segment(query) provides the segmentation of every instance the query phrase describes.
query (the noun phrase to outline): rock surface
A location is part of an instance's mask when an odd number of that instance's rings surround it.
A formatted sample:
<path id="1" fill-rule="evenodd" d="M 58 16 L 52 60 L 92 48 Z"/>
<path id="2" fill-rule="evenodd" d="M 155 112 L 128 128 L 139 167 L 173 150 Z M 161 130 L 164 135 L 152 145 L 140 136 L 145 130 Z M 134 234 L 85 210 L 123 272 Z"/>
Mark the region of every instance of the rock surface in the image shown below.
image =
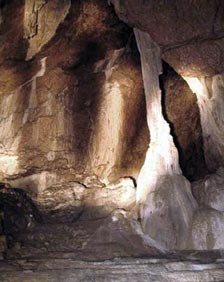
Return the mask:
<path id="1" fill-rule="evenodd" d="M 151 38 L 148 34 L 137 29 L 135 29 L 135 34 L 137 43 L 141 57 L 142 70 L 144 87 L 145 91 L 147 112 L 147 121 L 150 132 L 150 145 L 146 155 L 146 159 L 138 177 L 137 196 L 137 202 L 144 203 L 149 193 L 154 191 L 157 184 L 157 182 L 162 175 L 166 175 L 181 174 L 177 150 L 174 144 L 173 139 L 170 133 L 170 129 L 169 125 L 164 118 L 162 111 L 161 96 L 161 92 L 159 82 L 159 76 L 162 71 L 162 67 L 160 55 L 160 49 L 156 43 Z"/>
<path id="2" fill-rule="evenodd" d="M 170 250 L 185 249 L 189 249 L 188 239 L 194 213 L 197 208 L 197 204 L 191 193 L 190 183 L 181 175 L 173 175 L 171 176 L 161 176 L 157 183 L 155 191 L 149 193 L 145 202 L 142 208 L 142 221 L 143 231 L 159 243 L 166 249 Z"/>
<path id="3" fill-rule="evenodd" d="M 203 139 L 201 124 L 200 113 L 196 96 L 183 78 L 179 75 L 167 64 L 163 62 L 163 73 L 160 77 L 160 85 L 162 92 L 162 108 L 164 117 L 170 125 L 172 135 L 174 139 L 174 142 L 178 150 L 180 166 L 184 174 L 190 181 L 199 179 L 207 174 L 207 169 L 204 156 Z"/>
<path id="4" fill-rule="evenodd" d="M 137 176 L 142 165 L 149 140 L 149 135 L 146 122 L 145 101 L 139 60 L 136 54 L 136 49 L 130 39 L 132 32 L 128 27 L 120 22 L 106 2 L 85 0 L 67 4 L 71 1 L 42 1 L 38 2 L 27 1 L 25 7 L 23 1 L 12 1 L 6 5 L 2 12 L 2 35 L 5 39 L 0 49 L 1 61 L 0 130 L 0 169 L 2 178 L 10 179 L 13 186 L 30 187 L 37 191 L 41 191 L 55 184 L 83 179 L 95 175 L 106 183 L 122 176 Z M 28 9 L 26 15 L 28 19 L 38 16 L 38 28 L 34 22 L 33 29 L 37 28 L 38 34 L 33 36 L 32 30 L 25 34 L 30 38 L 25 41 L 23 32 L 24 18 L 24 9 Z M 27 51 L 36 54 L 32 60 L 25 62 Z M 9 22 L 9 15 L 15 20 Z M 25 25 L 30 23 L 25 18 Z M 47 25 L 43 24 L 48 17 Z M 35 12 L 31 9 L 33 3 Z"/>
<path id="5" fill-rule="evenodd" d="M 203 207 L 211 208 L 216 210 L 219 211 L 224 212 L 224 170 L 221 166 L 221 168 L 219 168 L 215 174 L 209 175 L 208 175 L 203 179 L 199 181 L 193 182 L 192 187 L 193 193 L 198 203 Z"/>
<path id="6" fill-rule="evenodd" d="M 116 282 L 121 281 L 126 282 L 130 281 L 145 282 L 151 281 L 162 282 L 191 282 L 195 281 L 200 282 L 223 282 L 224 268 L 223 262 L 207 264 L 196 262 L 185 261 L 179 262 L 175 260 L 171 261 L 164 259 L 119 259 L 111 261 L 101 262 L 86 262 L 73 259 L 60 259 L 36 259 L 31 262 L 27 262 L 23 260 L 18 260 L 14 261 L 14 267 L 11 262 L 1 264 L 0 267 L 5 269 L 4 273 L 0 273 L 1 281 L 6 282 L 16 281 L 33 282 L 63 282 L 90 281 L 101 282 L 105 281 L 112 282 Z"/>
<path id="7" fill-rule="evenodd" d="M 24 28 L 25 38 L 28 39 L 29 45 L 26 58 L 27 60 L 33 57 L 40 51 L 42 47 L 50 41 L 55 34 L 59 24 L 63 22 L 69 10 L 72 1 L 67 0 L 59 1 L 49 1 L 44 0 L 38 1 L 33 0 L 29 0 L 25 2 L 25 7 Z"/>
<path id="8" fill-rule="evenodd" d="M 160 55 L 182 75 L 189 75 L 203 86 L 198 91 L 191 87 L 198 95 L 207 164 L 211 163 L 211 171 L 223 164 L 223 76 L 217 73 L 223 71 L 223 1 L 174 1 L 172 5 L 165 1 L 122 1 L 82 0 L 74 1 L 42 0 L 36 1 L 12 0 L 0 2 L 0 73 L 0 181 L 8 180 L 13 187 L 21 187 L 25 190 L 0 186 L 0 209 L 4 214 L 0 231 L 0 258 L 4 255 L 5 261 L 0 263 L 0 281 L 150 281 L 222 281 L 224 276 L 221 255 L 224 248 L 223 187 L 222 170 L 193 185 L 193 191 L 199 204 L 199 208 L 191 193 L 190 183 L 181 175 L 177 149 L 170 132 L 170 122 L 174 124 L 186 161 L 183 171 L 193 178 L 207 172 L 204 162 L 198 109 L 190 91 L 181 79 L 183 96 L 169 98 L 172 83 L 176 84 L 176 78 L 164 83 L 165 99 L 160 93 L 159 76 L 162 70 Z M 143 85 L 139 56 L 132 30 L 118 19 L 107 2 L 113 2 L 122 18 L 150 34 L 136 30 L 136 36 L 141 54 L 145 95 Z M 198 262 L 198 253 L 168 253 L 168 249 L 216 250 L 217 252 L 205 253 Z M 138 177 L 137 197 L 140 204 L 140 219 L 136 202 L 136 184 L 134 179 Z M 138 257 L 157 257 L 157 260 L 143 260 Z M 195 152 L 201 157 L 196 165 L 194 156 Z M 195 148 L 185 153 L 193 141 Z M 216 75 L 209 78 L 203 78 L 209 75 Z M 142 169 L 146 152 L 146 161 Z M 117 261 L 112 259 L 123 257 Z"/>
<path id="9" fill-rule="evenodd" d="M 203 135 L 203 139 L 205 156 L 205 160 L 208 167 L 213 172 L 217 169 L 224 164 L 224 118 L 223 112 L 224 102 L 224 97 L 223 93 L 224 89 L 224 74 L 220 74 L 212 77 L 185 77 L 186 80 L 194 93 L 196 94 L 200 111 L 201 123 Z"/>
<path id="10" fill-rule="evenodd" d="M 224 30 L 224 5 L 223 1 L 214 1 L 210 0 L 202 1 L 174 1 L 171 3 L 167 1 L 159 1 L 129 0 L 125 1 L 119 0 L 111 0 L 110 2 L 114 4 L 116 11 L 122 20 L 144 31 L 149 33 L 153 40 L 161 47 L 163 59 L 167 62 L 179 73 L 184 76 L 210 76 L 224 71 L 224 63 L 222 59 L 224 47 L 224 42 L 223 38 Z"/>
<path id="11" fill-rule="evenodd" d="M 196 212 L 194 216 L 192 227 L 191 241 L 192 243 L 191 247 L 192 249 L 201 250 L 209 249 L 209 250 L 213 249 L 217 250 L 222 249 L 224 248 L 224 213 L 211 209 L 201 209 Z"/>

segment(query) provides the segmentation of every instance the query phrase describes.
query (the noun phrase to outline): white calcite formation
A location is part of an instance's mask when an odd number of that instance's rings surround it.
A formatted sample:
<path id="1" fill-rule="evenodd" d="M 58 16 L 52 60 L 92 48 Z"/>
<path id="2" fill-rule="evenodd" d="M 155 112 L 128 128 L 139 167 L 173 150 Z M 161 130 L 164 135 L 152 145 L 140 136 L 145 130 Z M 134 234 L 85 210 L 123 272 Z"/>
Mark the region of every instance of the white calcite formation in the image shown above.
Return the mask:
<path id="1" fill-rule="evenodd" d="M 205 209 L 201 208 L 194 215 L 191 234 L 190 239 L 189 249 L 202 250 L 212 250 L 224 249 L 224 213 L 213 209 Z"/>
<path id="2" fill-rule="evenodd" d="M 214 209 L 218 211 L 224 212 L 224 168 L 220 167 L 216 172 L 215 174 L 209 175 L 208 175 L 203 179 L 192 183 L 192 187 L 194 195 L 199 204 L 204 207 Z"/>
<path id="3" fill-rule="evenodd" d="M 178 159 L 178 153 L 170 133 L 170 128 L 163 116 L 161 102 L 161 92 L 158 78 L 161 72 L 161 68 L 160 49 L 152 40 L 148 34 L 136 29 L 135 34 L 141 57 L 143 77 L 146 98 L 147 112 L 147 120 L 150 131 L 150 146 L 147 152 L 146 159 L 138 179 L 137 194 L 137 200 L 141 205 L 141 214 L 143 231 L 161 244 L 164 248 L 171 249 L 181 249 L 187 247 L 186 242 L 193 215 L 193 211 L 198 207 L 191 193 L 190 184 L 181 174 Z"/>
<path id="4" fill-rule="evenodd" d="M 136 29 L 135 30 L 135 34 L 138 46 L 141 56 L 142 69 L 145 92 L 147 111 L 147 120 L 150 133 L 150 145 L 146 157 L 145 163 L 140 173 L 138 180 L 137 201 L 140 202 L 144 202 L 148 194 L 149 193 L 154 191 L 159 177 L 163 175 L 168 175 L 181 174 L 181 171 L 178 160 L 178 153 L 173 141 L 173 139 L 170 133 L 170 128 L 168 124 L 165 120 L 162 113 L 161 96 L 161 91 L 159 85 L 159 76 L 162 72 L 160 53 L 160 49 L 152 40 L 148 34 Z"/>
<path id="5" fill-rule="evenodd" d="M 196 94 L 200 112 L 201 123 L 203 135 L 203 140 L 205 156 L 206 163 L 209 169 L 213 170 L 219 167 L 224 165 L 224 110 L 223 112 L 224 104 L 224 74 L 219 74 L 212 77 L 207 78 L 203 77 L 202 78 L 192 77 L 184 77 L 187 82 L 194 93 Z"/>

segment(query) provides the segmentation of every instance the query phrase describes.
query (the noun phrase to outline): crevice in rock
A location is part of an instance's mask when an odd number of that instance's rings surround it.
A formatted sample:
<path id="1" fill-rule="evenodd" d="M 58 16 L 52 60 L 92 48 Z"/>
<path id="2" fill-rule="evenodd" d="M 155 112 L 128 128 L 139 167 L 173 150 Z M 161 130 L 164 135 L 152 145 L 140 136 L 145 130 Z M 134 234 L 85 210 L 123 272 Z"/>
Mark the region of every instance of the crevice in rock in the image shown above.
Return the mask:
<path id="1" fill-rule="evenodd" d="M 178 149 L 180 166 L 184 175 L 191 181 L 199 179 L 205 176 L 207 172 L 204 156 L 202 130 L 200 120 L 200 112 L 194 95 L 182 77 L 175 72 L 173 68 L 163 61 L 163 73 L 160 77 L 160 87 L 162 91 L 162 109 L 164 117 L 169 124 L 175 145 Z"/>

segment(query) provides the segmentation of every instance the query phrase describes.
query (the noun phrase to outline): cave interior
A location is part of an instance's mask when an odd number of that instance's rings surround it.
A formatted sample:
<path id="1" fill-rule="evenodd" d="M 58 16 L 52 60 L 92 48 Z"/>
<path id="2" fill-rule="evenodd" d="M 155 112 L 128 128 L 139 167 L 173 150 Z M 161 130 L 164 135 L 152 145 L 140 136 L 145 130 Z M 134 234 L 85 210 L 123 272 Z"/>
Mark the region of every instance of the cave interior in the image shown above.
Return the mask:
<path id="1" fill-rule="evenodd" d="M 5 282 L 90 281 L 129 281 L 201 282 L 224 281 L 224 1 L 220 0 L 158 0 L 0 0 L 0 280 Z"/>

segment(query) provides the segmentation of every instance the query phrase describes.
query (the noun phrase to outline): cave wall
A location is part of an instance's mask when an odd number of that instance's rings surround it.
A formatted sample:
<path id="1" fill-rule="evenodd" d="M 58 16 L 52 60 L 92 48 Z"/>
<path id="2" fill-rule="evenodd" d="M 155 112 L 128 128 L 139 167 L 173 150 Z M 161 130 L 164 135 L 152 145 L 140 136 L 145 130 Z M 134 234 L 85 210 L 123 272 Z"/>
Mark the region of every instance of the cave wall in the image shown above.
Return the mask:
<path id="1" fill-rule="evenodd" d="M 94 0 L 73 2 L 67 1 L 21 1 L 6 3 L 1 10 L 2 18 L 1 31 L 5 39 L 0 49 L 1 77 L 0 116 L 1 139 L 0 158 L 0 172 L 2 179 L 10 180 L 12 185 L 34 187 L 33 189 L 43 189 L 53 183 L 62 182 L 76 179 L 82 181 L 88 176 L 101 179 L 105 183 L 127 175 L 137 178 L 149 144 L 149 132 L 146 121 L 146 110 L 139 54 L 136 45 L 132 30 L 120 21 L 106 2 Z M 165 104 L 168 121 L 174 125 L 174 132 L 179 143 L 178 149 L 182 152 L 180 161 L 183 172 L 190 179 L 197 179 L 203 172 L 203 152 L 200 146 L 201 134 L 197 107 L 190 91 L 177 74 L 163 73 L 163 82 L 166 99 Z M 190 126 L 185 122 L 190 115 L 195 127 Z M 14 16 L 14 21 L 9 21 L 9 15 Z M 192 106 L 195 110 L 190 113 Z"/>
<path id="2" fill-rule="evenodd" d="M 30 15 L 27 5 L 32 5 L 31 1 L 12 1 L 5 6 L 2 11 L 2 32 L 5 37 L 5 41 L 0 50 L 1 66 L 1 83 L 0 112 L 1 144 L 0 167 L 2 178 L 10 180 L 13 185 L 28 186 L 36 190 L 45 188 L 53 183 L 86 178 L 95 175 L 103 181 L 113 180 L 125 175 L 137 176 L 144 159 L 149 140 L 149 135 L 146 122 L 145 103 L 140 64 L 132 38 L 132 31 L 115 16 L 113 9 L 108 7 L 107 3 L 89 0 L 72 2 L 69 10 L 68 1 L 52 1 L 40 5 L 40 11 L 34 4 Z M 33 19 L 35 10 L 38 10 L 38 18 L 34 18 L 41 23 L 35 31 L 37 35 L 27 31 L 27 17 Z M 10 21 L 8 15 L 14 13 L 14 21 Z M 31 53 L 33 57 L 30 61 Z"/>
<path id="3" fill-rule="evenodd" d="M 191 181 L 200 179 L 208 173 L 208 170 L 205 161 L 203 143 L 203 135 L 201 126 L 200 111 L 197 102 L 197 98 L 185 80 L 176 72 L 167 63 L 163 62 L 163 73 L 160 77 L 160 87 L 162 90 L 162 104 L 164 117 L 170 125 L 171 133 L 174 139 L 174 142 L 178 150 L 180 166 L 184 175 Z"/>
<path id="4" fill-rule="evenodd" d="M 152 38 L 161 48 L 161 54 L 163 59 L 168 63 L 179 73 L 184 76 L 211 76 L 224 71 L 223 50 L 224 42 L 223 38 L 224 26 L 224 2 L 220 0 L 215 1 L 211 0 L 202 0 L 190 1 L 186 0 L 178 1 L 177 0 L 171 1 L 162 0 L 158 1 L 132 0 L 110 0 L 115 6 L 117 12 L 121 19 L 133 26 L 137 27 L 144 31 L 148 32 Z"/>
<path id="5" fill-rule="evenodd" d="M 157 98 L 151 101 L 151 104 L 161 96 L 155 81 L 157 77 L 151 72 L 161 57 L 172 66 L 182 77 L 183 86 L 189 93 L 189 88 L 196 94 L 198 106 L 190 106 L 190 96 L 186 94 L 183 100 L 178 101 L 178 97 L 172 101 L 170 109 L 168 105 L 170 91 L 169 80 L 165 79 L 165 84 L 167 88 L 161 101 L 163 105 L 163 114 L 170 125 L 172 133 L 176 140 L 175 144 L 179 149 L 180 156 L 184 157 L 185 152 L 184 135 L 175 136 L 175 132 L 184 130 L 185 126 L 179 126 L 173 111 L 169 112 L 173 102 L 178 109 L 180 104 L 189 99 L 184 108 L 189 111 L 185 118 L 188 122 L 192 122 L 192 128 L 197 128 L 191 138 L 200 151 L 204 150 L 204 160 L 202 155 L 201 163 L 205 173 L 209 172 L 213 174 L 207 176 L 202 180 L 193 184 L 193 191 L 198 203 L 192 196 L 190 183 L 177 171 L 168 169 L 171 163 L 175 163 L 176 158 L 175 154 L 169 154 L 168 150 L 167 155 L 172 157 L 172 160 L 163 158 L 159 159 L 156 179 L 151 172 L 152 164 L 146 160 L 143 167 L 145 175 L 149 179 L 145 188 L 138 182 L 137 190 L 147 190 L 148 194 L 140 207 L 141 215 L 141 221 L 144 232 L 153 239 L 169 249 L 183 248 L 194 249 L 223 249 L 223 230 L 224 225 L 222 207 L 219 200 L 222 196 L 223 180 L 223 111 L 223 16 L 224 6 L 222 1 L 171 1 L 158 1 L 112 0 L 118 15 L 122 20 L 139 29 L 144 36 L 140 38 L 136 36 L 141 55 L 143 73 L 146 96 L 154 96 L 153 92 L 157 89 Z M 160 149 L 151 150 L 151 158 L 156 151 L 162 156 L 166 156 L 160 143 Z M 150 61 L 154 61 L 153 67 L 149 67 L 148 76 L 144 73 Z M 147 111 L 147 117 L 153 119 L 154 111 Z M 152 46 L 156 46 L 162 56 L 159 57 Z M 198 112 L 200 112 L 200 120 L 201 126 L 197 126 Z M 147 86 L 150 80 L 154 81 L 151 89 Z M 186 165 L 184 158 L 182 158 L 182 168 Z M 162 121 L 158 128 L 163 129 Z M 152 106 L 147 104 L 147 110 Z M 184 83 L 183 79 L 187 82 L 188 86 Z M 186 135 L 191 134 L 190 129 Z M 160 113 L 156 113 L 159 119 Z M 161 136 L 165 133 L 161 130 Z"/>

